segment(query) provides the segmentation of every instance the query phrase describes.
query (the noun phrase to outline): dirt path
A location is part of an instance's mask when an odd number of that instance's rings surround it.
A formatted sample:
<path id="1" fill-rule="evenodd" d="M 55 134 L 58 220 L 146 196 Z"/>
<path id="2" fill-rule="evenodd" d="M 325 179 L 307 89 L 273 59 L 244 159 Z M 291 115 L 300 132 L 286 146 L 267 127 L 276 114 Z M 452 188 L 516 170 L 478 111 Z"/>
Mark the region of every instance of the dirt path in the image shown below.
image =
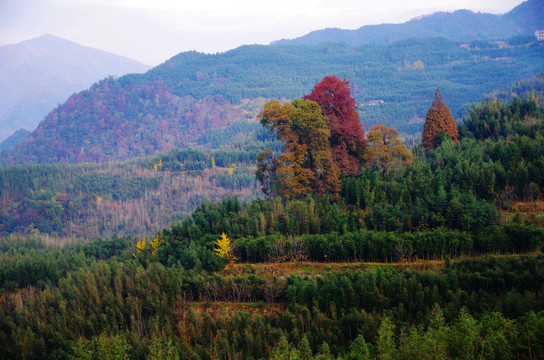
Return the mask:
<path id="1" fill-rule="evenodd" d="M 429 270 L 438 269 L 444 266 L 445 261 L 441 260 L 427 260 L 423 261 L 401 262 L 388 263 L 368 262 L 350 262 L 334 263 L 312 262 L 297 262 L 275 263 L 243 263 L 235 264 L 229 269 L 223 271 L 222 274 L 226 276 L 246 276 L 252 274 L 262 277 L 266 279 L 273 278 L 274 276 L 283 278 L 292 275 L 308 276 L 324 274 L 328 272 L 336 272 L 349 270 L 356 271 L 360 271 L 381 266 L 389 266 L 395 268 L 413 268 L 417 270 Z"/>
<path id="2" fill-rule="evenodd" d="M 290 275 L 310 276 L 315 275 L 322 275 L 328 272 L 336 272 L 349 270 L 356 271 L 361 271 L 377 267 L 392 267 L 397 269 L 410 268 L 420 271 L 431 270 L 438 270 L 445 266 L 446 260 L 415 260 L 417 261 L 384 263 L 380 262 L 306 262 L 262 263 L 239 263 L 235 264 L 229 269 L 221 271 L 224 276 L 246 276 L 252 274 L 268 279 L 275 277 L 273 276 L 284 278 Z M 510 257 L 537 256 L 537 253 L 529 253 L 525 254 L 494 254 L 488 256 L 501 257 L 499 258 Z M 452 263 L 461 261 L 467 257 L 449 260 Z M 476 259 L 482 256 L 475 256 Z"/>

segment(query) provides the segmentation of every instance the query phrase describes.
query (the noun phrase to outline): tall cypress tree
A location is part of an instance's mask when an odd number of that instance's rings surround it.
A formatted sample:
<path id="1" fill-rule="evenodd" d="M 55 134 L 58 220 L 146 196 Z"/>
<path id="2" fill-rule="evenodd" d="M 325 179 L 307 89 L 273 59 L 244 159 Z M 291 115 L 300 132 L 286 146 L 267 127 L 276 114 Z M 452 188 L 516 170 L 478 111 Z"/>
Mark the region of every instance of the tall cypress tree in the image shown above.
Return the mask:
<path id="1" fill-rule="evenodd" d="M 437 89 L 435 94 L 435 98 L 426 115 L 426 119 L 422 135 L 422 145 L 425 149 L 430 150 L 436 148 L 437 144 L 436 141 L 439 134 L 443 131 L 450 136 L 453 141 L 457 143 L 458 135 L 457 126 L 449 108 L 443 103 L 440 91 Z"/>

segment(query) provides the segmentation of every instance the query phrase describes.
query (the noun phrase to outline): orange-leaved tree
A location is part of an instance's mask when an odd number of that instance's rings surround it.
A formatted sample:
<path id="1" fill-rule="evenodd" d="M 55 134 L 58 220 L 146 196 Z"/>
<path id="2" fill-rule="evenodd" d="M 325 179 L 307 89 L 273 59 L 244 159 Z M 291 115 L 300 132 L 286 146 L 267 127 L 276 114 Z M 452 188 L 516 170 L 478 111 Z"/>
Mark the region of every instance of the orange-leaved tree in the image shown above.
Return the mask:
<path id="1" fill-rule="evenodd" d="M 398 131 L 394 128 L 390 128 L 381 124 L 373 126 L 367 136 L 369 144 L 365 154 L 365 159 L 368 167 L 379 167 L 382 171 L 382 175 L 385 175 L 394 163 L 411 163 L 412 155 L 401 142 Z"/>
<path id="2" fill-rule="evenodd" d="M 427 113 L 422 136 L 422 145 L 425 149 L 430 150 L 436 148 L 437 144 L 436 141 L 439 134 L 443 131 L 450 136 L 453 142 L 457 142 L 458 134 L 457 126 L 449 108 L 443 103 L 440 91 L 437 89 L 435 94 L 435 98 Z"/>

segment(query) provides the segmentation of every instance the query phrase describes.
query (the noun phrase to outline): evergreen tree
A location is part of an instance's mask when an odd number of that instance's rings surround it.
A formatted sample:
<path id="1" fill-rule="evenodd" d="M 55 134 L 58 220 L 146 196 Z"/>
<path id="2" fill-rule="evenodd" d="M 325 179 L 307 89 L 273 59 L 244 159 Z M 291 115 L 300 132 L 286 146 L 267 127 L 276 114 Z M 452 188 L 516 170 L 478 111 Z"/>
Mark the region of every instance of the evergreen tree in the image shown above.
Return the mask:
<path id="1" fill-rule="evenodd" d="M 392 360 L 397 358 L 397 351 L 394 338 L 394 334 L 395 326 L 392 321 L 390 317 L 387 316 L 382 320 L 378 331 L 377 348 L 377 360 Z"/>
<path id="2" fill-rule="evenodd" d="M 350 346 L 350 350 L 347 356 L 348 360 L 370 360 L 370 352 L 367 344 L 362 334 L 360 333 Z"/>
<path id="3" fill-rule="evenodd" d="M 270 355 L 270 359 L 273 360 L 289 360 L 290 358 L 290 347 L 284 335 L 280 339 L 279 343 L 277 345 L 272 351 Z"/>
<path id="4" fill-rule="evenodd" d="M 311 360 L 312 358 L 312 353 L 310 345 L 306 335 L 304 335 L 301 341 L 298 346 L 298 349 L 300 353 L 300 359 L 303 360 Z"/>

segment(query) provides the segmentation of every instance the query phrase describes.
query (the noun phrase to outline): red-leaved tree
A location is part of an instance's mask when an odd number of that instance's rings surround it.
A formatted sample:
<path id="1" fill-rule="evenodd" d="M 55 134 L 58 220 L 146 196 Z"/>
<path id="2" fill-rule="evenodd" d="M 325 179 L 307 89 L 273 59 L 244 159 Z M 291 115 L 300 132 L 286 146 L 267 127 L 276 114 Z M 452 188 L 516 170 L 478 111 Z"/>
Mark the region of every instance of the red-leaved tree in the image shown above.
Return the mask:
<path id="1" fill-rule="evenodd" d="M 325 76 L 322 81 L 315 85 L 311 93 L 305 96 L 304 99 L 317 102 L 320 106 L 324 115 L 328 118 L 328 127 L 330 131 L 330 144 L 334 160 L 341 170 L 342 174 L 349 175 L 354 175 L 358 174 L 364 161 L 363 156 L 364 150 L 366 146 L 366 141 L 359 117 L 355 100 L 350 94 L 349 81 L 344 79 L 343 81 L 336 76 Z"/>

